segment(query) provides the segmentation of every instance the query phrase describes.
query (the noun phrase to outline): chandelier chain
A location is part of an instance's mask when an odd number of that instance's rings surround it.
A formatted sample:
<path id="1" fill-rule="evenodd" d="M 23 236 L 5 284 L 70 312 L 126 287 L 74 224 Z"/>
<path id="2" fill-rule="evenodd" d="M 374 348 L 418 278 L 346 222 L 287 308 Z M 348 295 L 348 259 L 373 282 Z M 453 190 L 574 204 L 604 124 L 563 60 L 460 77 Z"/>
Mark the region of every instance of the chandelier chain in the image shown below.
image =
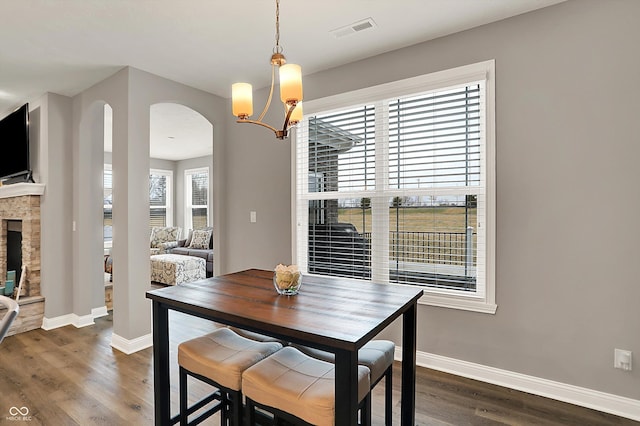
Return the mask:
<path id="1" fill-rule="evenodd" d="M 280 53 L 282 52 L 282 48 L 279 44 L 280 35 L 279 18 L 279 5 L 280 1 L 276 0 L 276 44 L 274 49 L 274 53 Z"/>

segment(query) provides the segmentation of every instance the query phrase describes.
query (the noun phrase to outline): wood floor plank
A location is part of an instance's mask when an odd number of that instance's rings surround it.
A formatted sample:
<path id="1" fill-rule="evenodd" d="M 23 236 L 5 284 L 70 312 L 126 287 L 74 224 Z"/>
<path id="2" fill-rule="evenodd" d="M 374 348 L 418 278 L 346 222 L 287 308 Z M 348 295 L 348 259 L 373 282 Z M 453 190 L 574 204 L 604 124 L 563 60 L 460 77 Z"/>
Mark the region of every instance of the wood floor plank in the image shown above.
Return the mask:
<path id="1" fill-rule="evenodd" d="M 30 425 L 153 425 L 153 366 L 151 349 L 145 349 L 129 356 L 111 348 L 112 314 L 96 319 L 96 325 L 80 328 L 69 326 L 49 331 L 38 329 L 6 338 L 0 346 L 0 425 L 5 420 L 11 407 L 28 407 L 31 418 Z M 416 426 L 474 425 L 623 425 L 640 425 L 638 422 L 505 388 L 418 367 L 416 385 Z M 178 388 L 177 347 L 180 342 L 208 333 L 219 326 L 210 322 L 171 311 L 169 316 L 170 326 L 171 398 L 172 413 L 178 413 Z M 375 426 L 384 426 L 384 383 L 380 382 L 374 390 L 372 419 Z M 400 425 L 400 363 L 394 364 L 394 425 Z M 194 403 L 212 390 L 208 385 L 189 378 L 189 400 Z M 202 425 L 219 425 L 219 418 L 217 414 Z"/>

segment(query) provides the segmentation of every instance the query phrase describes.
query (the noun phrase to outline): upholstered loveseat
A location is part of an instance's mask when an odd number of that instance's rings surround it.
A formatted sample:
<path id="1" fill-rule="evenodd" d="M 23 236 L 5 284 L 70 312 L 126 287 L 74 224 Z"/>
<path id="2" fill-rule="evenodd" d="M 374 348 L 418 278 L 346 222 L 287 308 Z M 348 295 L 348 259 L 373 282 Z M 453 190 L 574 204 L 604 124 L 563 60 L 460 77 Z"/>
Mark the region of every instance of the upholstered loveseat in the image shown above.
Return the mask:
<path id="1" fill-rule="evenodd" d="M 190 231 L 186 239 L 179 240 L 176 247 L 172 248 L 170 251 L 171 254 L 176 254 L 185 255 L 203 258 L 206 262 L 206 276 L 209 277 L 213 276 L 214 255 L 213 244 L 213 227 L 208 227 L 198 231 L 202 231 L 209 232 L 208 239 L 207 241 L 200 241 L 194 242 L 194 231 Z"/>

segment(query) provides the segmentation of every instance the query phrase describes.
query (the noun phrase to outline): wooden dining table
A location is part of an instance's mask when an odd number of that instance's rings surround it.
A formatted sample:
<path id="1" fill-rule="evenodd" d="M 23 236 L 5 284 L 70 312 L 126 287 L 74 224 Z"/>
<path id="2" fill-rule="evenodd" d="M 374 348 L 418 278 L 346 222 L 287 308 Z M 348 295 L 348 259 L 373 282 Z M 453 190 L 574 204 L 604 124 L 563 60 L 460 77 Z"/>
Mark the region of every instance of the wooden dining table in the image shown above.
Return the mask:
<path id="1" fill-rule="evenodd" d="M 153 302 L 154 407 L 155 425 L 172 425 L 170 395 L 169 327 L 168 311 L 173 310 L 220 323 L 271 336 L 282 340 L 335 353 L 335 425 L 356 425 L 358 416 L 357 375 L 358 350 L 402 315 L 401 426 L 415 425 L 416 316 L 418 300 L 423 293 L 421 289 L 409 286 L 382 284 L 329 277 L 305 275 L 300 292 L 294 296 L 279 295 L 274 288 L 272 271 L 252 269 L 212 278 L 148 291 L 145 295 Z"/>

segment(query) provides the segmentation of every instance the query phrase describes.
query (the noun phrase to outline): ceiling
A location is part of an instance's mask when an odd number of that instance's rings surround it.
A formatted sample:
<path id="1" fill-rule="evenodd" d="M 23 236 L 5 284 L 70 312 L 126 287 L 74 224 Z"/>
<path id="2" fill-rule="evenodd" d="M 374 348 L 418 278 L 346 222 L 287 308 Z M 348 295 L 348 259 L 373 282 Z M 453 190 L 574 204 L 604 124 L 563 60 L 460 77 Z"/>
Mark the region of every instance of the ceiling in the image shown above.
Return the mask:
<path id="1" fill-rule="evenodd" d="M 275 37 L 275 0 L 245 0 L 241 2 L 213 0 L 67 0 L 63 2 L 47 0 L 1 0 L 0 5 L 0 41 L 0 117 L 14 108 L 47 92 L 73 96 L 111 75 L 125 66 L 131 66 L 226 98 L 230 97 L 232 82 L 249 81 L 256 89 L 270 84 L 270 59 Z M 309 74 L 565 1 L 563 0 L 281 0 L 280 13 L 281 45 L 289 61 L 303 65 L 303 74 Z M 330 32 L 369 18 L 373 19 L 374 27 L 338 38 Z"/>

